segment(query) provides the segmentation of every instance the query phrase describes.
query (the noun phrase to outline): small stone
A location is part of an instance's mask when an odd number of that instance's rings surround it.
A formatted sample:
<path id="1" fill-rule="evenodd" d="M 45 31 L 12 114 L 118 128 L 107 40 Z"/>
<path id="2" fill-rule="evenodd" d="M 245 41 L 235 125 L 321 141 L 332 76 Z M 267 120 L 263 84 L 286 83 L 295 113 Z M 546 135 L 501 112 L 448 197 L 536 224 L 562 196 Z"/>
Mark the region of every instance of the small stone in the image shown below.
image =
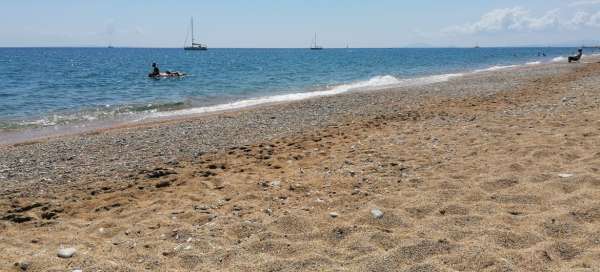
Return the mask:
<path id="1" fill-rule="evenodd" d="M 56 218 L 57 214 L 53 212 L 45 212 L 41 214 L 41 217 L 46 220 L 51 220 L 55 218 Z"/>
<path id="2" fill-rule="evenodd" d="M 562 173 L 558 175 L 559 177 L 564 178 L 570 178 L 574 176 L 574 174 Z"/>
<path id="3" fill-rule="evenodd" d="M 178 165 L 179 163 L 180 162 L 176 159 L 172 159 L 168 161 L 167 164 L 172 165 Z"/>
<path id="4" fill-rule="evenodd" d="M 330 217 L 335 218 L 339 217 L 339 214 L 335 212 L 331 212 L 330 214 L 329 212 Z"/>
<path id="5" fill-rule="evenodd" d="M 19 269 L 23 270 L 21 271 L 25 271 L 29 269 L 30 265 L 31 265 L 29 261 L 21 261 L 15 264 L 15 266 L 19 267 Z"/>
<path id="6" fill-rule="evenodd" d="M 70 258 L 74 256 L 76 252 L 76 249 L 74 248 L 61 248 L 63 249 L 59 249 L 58 253 L 58 257 L 63 258 Z"/>
<path id="7" fill-rule="evenodd" d="M 271 187 L 275 188 L 280 187 L 281 183 L 280 181 L 272 181 L 270 184 Z"/>
<path id="8" fill-rule="evenodd" d="M 375 208 L 371 210 L 371 214 L 375 219 L 379 219 L 383 218 L 384 214 L 382 211 L 376 208 Z"/>
<path id="9" fill-rule="evenodd" d="M 154 179 L 170 175 L 178 174 L 174 171 L 165 169 L 159 169 L 161 168 L 157 169 L 156 169 L 146 174 L 146 177 Z"/>
<path id="10" fill-rule="evenodd" d="M 167 180 L 163 180 L 165 181 L 160 181 L 159 183 L 154 186 L 157 188 L 162 188 L 167 187 L 171 185 L 171 182 Z"/>
<path id="11" fill-rule="evenodd" d="M 72 270 L 72 272 L 83 272 L 83 270 L 79 269 L 74 269 L 76 270 Z"/>

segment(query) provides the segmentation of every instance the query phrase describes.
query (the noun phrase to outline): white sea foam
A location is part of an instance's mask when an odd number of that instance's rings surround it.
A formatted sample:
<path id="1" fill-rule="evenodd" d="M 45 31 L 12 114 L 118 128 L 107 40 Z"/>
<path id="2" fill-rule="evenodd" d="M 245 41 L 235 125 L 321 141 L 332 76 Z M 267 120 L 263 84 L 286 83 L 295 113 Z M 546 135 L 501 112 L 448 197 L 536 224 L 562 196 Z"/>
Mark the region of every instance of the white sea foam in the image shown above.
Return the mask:
<path id="1" fill-rule="evenodd" d="M 475 73 L 488 72 L 502 70 L 514 68 L 519 67 L 519 65 L 508 65 L 506 66 L 493 66 L 488 68 L 475 70 L 472 72 Z"/>
<path id="2" fill-rule="evenodd" d="M 297 101 L 317 97 L 330 96 L 345 93 L 351 91 L 364 91 L 380 89 L 387 87 L 400 87 L 424 85 L 447 81 L 452 78 L 461 76 L 464 74 L 446 74 L 440 75 L 408 79 L 400 79 L 389 75 L 374 77 L 368 80 L 347 84 L 340 85 L 327 90 L 319 91 L 278 95 L 249 99 L 218 105 L 186 109 L 164 112 L 156 112 L 148 115 L 137 121 L 139 121 L 150 118 L 159 118 L 192 115 L 202 114 L 223 111 L 246 108 L 264 104 Z"/>
<path id="3" fill-rule="evenodd" d="M 567 58 L 562 56 L 558 56 L 560 57 L 556 57 L 552 59 L 552 62 L 562 62 L 567 61 Z"/>
<path id="4" fill-rule="evenodd" d="M 531 66 L 540 65 L 543 63 L 540 61 L 533 61 L 535 62 L 530 62 L 526 63 L 526 65 Z"/>
<path id="5" fill-rule="evenodd" d="M 583 58 L 592 57 L 599 57 L 600 55 L 599 53 L 596 53 L 592 54 L 583 54 L 582 56 Z"/>

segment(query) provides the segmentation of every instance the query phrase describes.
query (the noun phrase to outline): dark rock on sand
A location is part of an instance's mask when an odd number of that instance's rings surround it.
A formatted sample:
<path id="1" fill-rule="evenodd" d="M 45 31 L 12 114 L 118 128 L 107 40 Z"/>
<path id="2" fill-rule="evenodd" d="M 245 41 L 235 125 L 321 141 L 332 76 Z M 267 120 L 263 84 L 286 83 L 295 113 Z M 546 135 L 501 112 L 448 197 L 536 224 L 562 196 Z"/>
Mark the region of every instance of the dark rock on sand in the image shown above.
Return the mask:
<path id="1" fill-rule="evenodd" d="M 165 181 L 160 181 L 159 183 L 155 185 L 156 188 L 160 188 L 169 187 L 171 184 L 171 182 L 167 180 L 163 180 Z"/>
<path id="2" fill-rule="evenodd" d="M 158 168 L 148 173 L 146 173 L 146 177 L 154 179 L 170 175 L 176 174 L 176 172 L 172 170 Z"/>
<path id="3" fill-rule="evenodd" d="M 19 214 L 10 214 L 1 218 L 1 220 L 10 221 L 16 223 L 23 223 L 31 221 L 35 218 L 32 218 L 32 217 Z"/>
<path id="4" fill-rule="evenodd" d="M 41 214 L 42 219 L 49 220 L 56 218 L 57 214 L 54 212 L 45 212 Z"/>

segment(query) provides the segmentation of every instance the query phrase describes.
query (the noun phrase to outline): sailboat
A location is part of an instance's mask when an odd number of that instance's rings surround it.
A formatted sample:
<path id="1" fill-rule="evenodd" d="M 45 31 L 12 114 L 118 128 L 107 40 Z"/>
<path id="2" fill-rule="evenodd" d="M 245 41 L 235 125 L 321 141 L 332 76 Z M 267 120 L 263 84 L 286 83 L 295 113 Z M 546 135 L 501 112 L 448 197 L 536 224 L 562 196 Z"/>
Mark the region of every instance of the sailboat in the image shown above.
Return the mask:
<path id="1" fill-rule="evenodd" d="M 206 44 L 198 43 L 195 42 L 194 35 L 194 21 L 192 17 L 191 20 L 191 24 L 190 22 L 191 30 L 191 46 L 187 46 L 187 45 L 184 46 L 184 50 L 204 51 L 209 49 L 208 48 Z M 186 42 L 187 44 L 187 39 Z"/>
<path id="2" fill-rule="evenodd" d="M 314 42 L 315 43 L 311 45 L 310 49 L 313 50 L 322 50 L 323 48 L 323 47 L 318 45 L 317 40 L 317 35 L 315 32 Z"/>

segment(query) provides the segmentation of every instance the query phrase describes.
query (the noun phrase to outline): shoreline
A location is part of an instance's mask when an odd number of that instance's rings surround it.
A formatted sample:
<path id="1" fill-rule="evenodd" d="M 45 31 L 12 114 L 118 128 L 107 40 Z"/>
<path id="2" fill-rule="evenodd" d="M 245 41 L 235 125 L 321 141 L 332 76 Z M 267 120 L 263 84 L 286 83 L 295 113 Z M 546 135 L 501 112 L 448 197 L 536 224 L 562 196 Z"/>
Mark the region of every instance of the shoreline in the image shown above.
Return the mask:
<path id="1" fill-rule="evenodd" d="M 528 68 L 541 65 L 559 65 L 567 59 L 563 57 L 558 57 L 548 62 L 535 61 L 522 64 L 504 65 L 499 65 L 457 73 L 440 74 L 399 79 L 388 75 L 375 77 L 368 80 L 338 85 L 332 88 L 322 90 L 251 98 L 227 103 L 160 112 L 144 113 L 145 112 L 135 113 L 139 117 L 129 118 L 123 117 L 111 120 L 85 121 L 74 124 L 55 125 L 45 127 L 26 129 L 20 129 L 1 133 L 0 146 L 5 146 L 50 140 L 63 137 L 69 137 L 112 130 L 150 125 L 173 121 L 200 118 L 216 114 L 223 114 L 282 104 L 289 104 L 299 101 L 337 95 L 342 95 L 355 92 L 363 92 L 367 91 L 374 92 L 384 91 L 390 89 L 404 89 L 416 86 L 426 86 L 459 78 L 485 73 Z M 600 59 L 599 55 L 590 55 L 584 63 Z M 368 84 L 377 79 L 385 80 L 380 83 Z"/>
<path id="2" fill-rule="evenodd" d="M 390 96 L 396 103 L 418 104 L 420 100 L 426 99 L 459 96 L 479 96 L 482 89 L 493 94 L 497 92 L 507 91 L 529 81 L 527 74 L 518 71 L 550 73 L 559 73 L 563 70 L 575 69 L 575 65 L 557 63 L 547 65 L 525 66 L 516 68 L 474 73 L 460 77 L 455 80 L 425 85 L 400 88 L 394 88 L 365 92 L 358 91 L 329 96 L 316 97 L 292 102 L 283 102 L 197 116 L 189 116 L 167 120 L 136 124 L 131 124 L 54 137 L 49 137 L 7 145 L 0 144 L 0 150 L 6 150 L 7 157 L 0 159 L 0 165 L 13 165 L 21 159 L 11 159 L 10 150 L 24 146 L 34 146 L 39 145 L 62 149 L 83 144 L 80 149 L 84 150 L 89 148 L 99 153 L 98 146 L 110 145 L 114 138 L 124 139 L 129 137 L 134 149 L 147 150 L 140 143 L 147 142 L 142 135 L 147 134 L 154 144 L 159 142 L 176 140 L 188 148 L 195 149 L 194 145 L 200 143 L 201 147 L 198 153 L 211 152 L 233 146 L 249 144 L 258 140 L 267 140 L 273 137 L 301 133 L 305 130 L 314 130 L 350 120 L 357 117 L 362 118 L 380 113 L 387 113 L 388 109 L 380 107 L 389 103 Z M 195 156 L 194 152 L 170 152 L 172 157 L 184 157 L 188 159 Z M 230 137 L 241 129 L 250 137 L 237 136 L 227 139 L 220 130 L 225 130 Z M 183 137 L 186 131 L 182 130 L 183 126 L 188 127 L 198 137 L 190 139 Z M 43 154 L 44 160 L 55 161 L 59 160 L 55 154 Z M 176 145 L 170 142 L 169 147 L 164 147 L 165 151 L 172 151 Z M 36 174 L 26 174 L 24 169 L 19 175 L 33 178 Z M 10 178 L 0 175 L 0 183 Z M 143 164 L 136 159 L 136 169 Z M 362 100 L 371 101 L 369 105 L 363 105 Z M 498 79 L 504 77 L 512 79 L 504 81 Z M 66 180 L 77 179 L 76 174 Z M 39 169 L 33 164 L 28 164 L 33 169 Z M 165 162 L 173 158 L 162 158 Z M 291 127 L 296 122 L 299 127 Z M 24 165 L 17 168 L 27 169 Z"/>
<path id="3" fill-rule="evenodd" d="M 0 146 L 0 183 L 0 270 L 17 269 L 20 264 L 27 263 L 31 271 L 97 270 L 254 271 L 587 271 L 600 266 L 600 215 L 600 177 L 598 147 L 600 108 L 600 63 L 542 65 L 473 75 L 431 85 L 367 92 L 357 92 L 212 115 L 48 140 L 24 145 Z M 60 248 L 73 248 L 76 253 L 70 260 L 56 257 Z"/>

